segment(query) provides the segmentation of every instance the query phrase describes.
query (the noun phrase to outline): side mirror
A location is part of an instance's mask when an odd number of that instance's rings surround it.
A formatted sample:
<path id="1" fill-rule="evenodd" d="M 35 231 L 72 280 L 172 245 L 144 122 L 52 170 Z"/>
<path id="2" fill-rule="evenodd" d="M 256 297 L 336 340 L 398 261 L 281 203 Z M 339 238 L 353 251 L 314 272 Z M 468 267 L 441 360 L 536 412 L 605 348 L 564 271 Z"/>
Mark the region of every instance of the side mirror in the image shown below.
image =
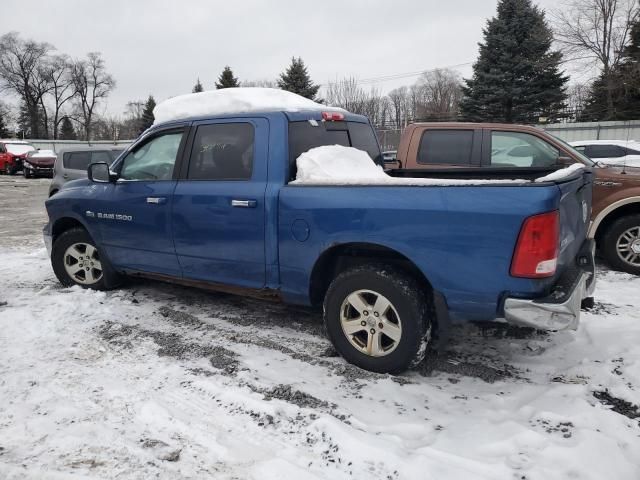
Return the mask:
<path id="1" fill-rule="evenodd" d="M 112 176 L 109 169 L 109 165 L 105 162 L 96 162 L 98 163 L 93 163 L 88 166 L 87 172 L 89 180 L 96 183 L 108 183 L 112 181 Z"/>

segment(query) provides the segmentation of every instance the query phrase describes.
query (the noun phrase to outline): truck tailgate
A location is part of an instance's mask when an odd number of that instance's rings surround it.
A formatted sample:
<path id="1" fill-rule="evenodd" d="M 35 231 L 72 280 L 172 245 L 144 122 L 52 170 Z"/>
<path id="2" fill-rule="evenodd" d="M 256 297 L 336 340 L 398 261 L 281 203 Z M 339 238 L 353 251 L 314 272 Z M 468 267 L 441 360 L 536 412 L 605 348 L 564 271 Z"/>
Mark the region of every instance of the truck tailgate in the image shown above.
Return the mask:
<path id="1" fill-rule="evenodd" d="M 557 276 L 561 275 L 566 268 L 574 266 L 576 257 L 587 235 L 591 213 L 592 191 L 592 172 L 586 169 L 582 169 L 574 174 L 561 180 L 556 180 L 555 182 L 561 193 L 559 209 L 560 215 L 560 231 Z"/>

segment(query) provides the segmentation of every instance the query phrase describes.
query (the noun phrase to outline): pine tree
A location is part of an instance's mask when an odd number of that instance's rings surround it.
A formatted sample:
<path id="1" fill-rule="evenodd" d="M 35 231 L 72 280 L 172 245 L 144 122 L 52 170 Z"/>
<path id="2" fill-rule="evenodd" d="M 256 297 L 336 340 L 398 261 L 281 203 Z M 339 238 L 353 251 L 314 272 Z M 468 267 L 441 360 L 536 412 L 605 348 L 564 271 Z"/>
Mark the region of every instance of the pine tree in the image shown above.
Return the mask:
<path id="1" fill-rule="evenodd" d="M 203 92 L 203 87 L 198 77 L 197 82 L 192 89 L 192 93 L 196 93 Z"/>
<path id="2" fill-rule="evenodd" d="M 582 115 L 579 120 L 584 121 L 627 120 L 640 118 L 640 22 L 636 22 L 631 27 L 628 44 L 624 48 L 619 66 L 611 70 L 609 76 L 609 81 L 607 82 L 603 72 L 596 78 L 591 85 L 589 96 Z M 613 111 L 609 108 L 608 99 L 610 94 L 613 105 Z"/>
<path id="3" fill-rule="evenodd" d="M 62 121 L 59 138 L 62 140 L 76 140 L 77 136 L 75 130 L 71 121 L 69 117 L 65 116 Z"/>
<path id="4" fill-rule="evenodd" d="M 226 65 L 224 69 L 215 85 L 217 89 L 230 88 L 239 87 L 240 85 L 237 77 L 235 77 L 230 67 Z"/>
<path id="5" fill-rule="evenodd" d="M 314 85 L 301 58 L 297 58 L 293 57 L 291 64 L 284 73 L 281 74 L 277 84 L 279 88 L 295 93 L 310 99 L 314 100 L 321 85 Z"/>
<path id="6" fill-rule="evenodd" d="M 636 119 L 640 118 L 640 19 L 632 24 L 629 36 L 629 42 L 624 49 L 620 67 L 624 94 L 624 103 L 623 108 L 619 109 L 621 112 L 620 119 Z"/>
<path id="7" fill-rule="evenodd" d="M 557 117 L 564 106 L 565 92 L 564 87 L 569 78 L 560 72 L 561 52 L 552 50 L 553 34 L 545 19 L 544 12 L 532 4 L 531 0 L 499 0 L 496 17 L 489 20 L 484 30 L 484 42 L 479 44 L 480 50 L 479 57 L 473 67 L 473 77 L 465 80 L 461 110 L 463 118 L 474 121 L 491 121 L 511 123 L 534 123 L 541 117 Z"/>
<path id="8" fill-rule="evenodd" d="M 154 124 L 155 118 L 153 112 L 156 106 L 155 98 L 151 95 L 149 95 L 148 99 L 145 104 L 142 114 L 141 123 L 141 132 L 142 132 L 149 128 Z"/>

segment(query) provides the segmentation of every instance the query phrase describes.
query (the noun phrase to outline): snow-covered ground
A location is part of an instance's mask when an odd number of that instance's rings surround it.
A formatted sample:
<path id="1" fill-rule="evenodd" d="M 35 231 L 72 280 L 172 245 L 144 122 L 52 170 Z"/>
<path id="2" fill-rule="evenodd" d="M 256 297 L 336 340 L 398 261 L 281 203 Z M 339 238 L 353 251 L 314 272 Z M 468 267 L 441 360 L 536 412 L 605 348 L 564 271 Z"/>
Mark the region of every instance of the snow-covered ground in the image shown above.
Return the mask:
<path id="1" fill-rule="evenodd" d="M 640 278 L 601 269 L 595 310 L 584 314 L 579 331 L 545 334 L 498 326 L 455 328 L 449 346 L 417 369 L 399 377 L 373 374 L 354 368 L 335 355 L 322 334 L 317 312 L 152 282 L 132 282 L 122 289 L 107 293 L 61 288 L 53 276 L 39 235 L 46 182 L 0 179 L 0 203 L 8 205 L 9 216 L 0 209 L 0 479 L 148 478 L 285 479 L 584 479 L 638 480 L 640 470 Z"/>

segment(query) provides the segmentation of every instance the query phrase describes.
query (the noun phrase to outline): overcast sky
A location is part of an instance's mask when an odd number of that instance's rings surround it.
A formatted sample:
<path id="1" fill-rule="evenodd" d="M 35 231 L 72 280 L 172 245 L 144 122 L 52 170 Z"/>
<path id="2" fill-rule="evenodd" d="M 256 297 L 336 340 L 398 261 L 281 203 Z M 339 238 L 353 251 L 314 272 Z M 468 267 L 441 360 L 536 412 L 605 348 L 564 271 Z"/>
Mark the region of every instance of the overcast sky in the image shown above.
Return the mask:
<path id="1" fill-rule="evenodd" d="M 297 0 L 170 0 L 2 0 L 2 34 L 15 29 L 24 37 L 51 43 L 62 53 L 80 57 L 91 51 L 102 51 L 108 70 L 117 80 L 117 87 L 108 100 L 108 114 L 122 114 L 128 100 L 145 99 L 151 93 L 159 100 L 191 91 L 198 76 L 206 89 L 211 89 L 224 66 L 229 64 L 240 80 L 275 79 L 289 63 L 292 56 L 302 56 L 315 83 L 323 83 L 346 76 L 364 79 L 464 64 L 455 68 L 464 76 L 469 76 L 486 19 L 495 14 L 497 0 L 396 0 L 392 1 L 330 0 L 307 2 Z M 380 81 L 376 85 L 385 92 L 397 86 L 414 82 L 417 76 L 390 81 Z M 542 8 L 553 8 L 557 2 L 552 0 L 537 0 Z"/>

